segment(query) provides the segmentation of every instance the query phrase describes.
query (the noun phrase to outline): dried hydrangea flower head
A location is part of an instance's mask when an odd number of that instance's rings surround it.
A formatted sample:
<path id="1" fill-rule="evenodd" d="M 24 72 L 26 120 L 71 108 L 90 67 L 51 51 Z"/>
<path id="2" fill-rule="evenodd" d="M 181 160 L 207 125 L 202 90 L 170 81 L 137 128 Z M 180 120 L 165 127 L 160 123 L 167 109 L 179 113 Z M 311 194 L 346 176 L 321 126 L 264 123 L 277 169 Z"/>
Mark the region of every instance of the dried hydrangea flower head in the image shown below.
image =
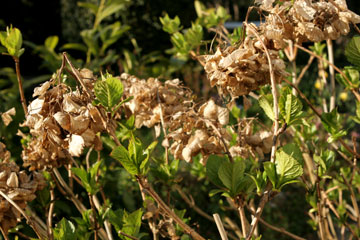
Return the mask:
<path id="1" fill-rule="evenodd" d="M 350 29 L 349 24 L 352 23 L 356 24 L 360 22 L 360 17 L 348 9 L 345 0 L 324 1 L 302 0 L 295 0 L 293 3 L 289 1 L 283 2 L 283 4 L 274 4 L 275 0 L 257 0 L 256 2 L 259 4 L 261 9 L 268 13 L 266 20 L 260 27 L 261 30 L 266 38 L 273 40 L 275 47 L 279 49 L 283 48 L 287 45 L 286 40 L 291 40 L 300 44 L 307 41 L 316 42 L 322 41 L 328 39 L 336 39 L 341 35 L 345 35 L 349 33 Z"/>
<path id="2" fill-rule="evenodd" d="M 35 192 L 42 189 L 46 186 L 45 180 L 42 174 L 36 172 L 32 172 L 29 176 L 25 171 L 20 171 L 20 168 L 13 162 L 9 162 L 10 154 L 5 148 L 5 145 L 0 142 L 0 190 L 5 194 L 13 201 L 22 209 L 25 209 L 28 203 L 36 198 Z M 11 228 L 16 226 L 17 222 L 21 221 L 21 216 L 19 211 L 11 204 L 7 200 L 0 196 L 0 224 L 3 230 L 6 232 Z"/>
<path id="3" fill-rule="evenodd" d="M 72 91 L 69 87 L 64 84 L 57 84 L 53 81 L 47 81 L 40 86 L 34 89 L 33 97 L 37 97 L 28 105 L 28 115 L 23 125 L 30 128 L 31 139 L 22 153 L 22 157 L 24 161 L 24 166 L 30 166 L 30 170 L 57 167 L 68 162 L 69 155 L 74 156 L 80 156 L 84 148 L 94 145 L 96 150 L 101 150 L 102 144 L 97 133 L 104 130 L 100 115 L 99 110 L 92 105 L 92 101 L 87 94 L 83 94 L 80 90 Z M 84 69 L 79 72 L 90 91 L 92 91 L 95 80 L 90 70 Z"/>
<path id="4" fill-rule="evenodd" d="M 169 80 L 165 81 L 164 83 L 154 78 L 150 78 L 146 80 L 135 77 L 125 73 L 120 76 L 124 86 L 124 96 L 125 98 L 133 96 L 133 99 L 125 104 L 125 111 L 135 115 L 135 126 L 138 128 L 145 126 L 150 128 L 161 123 L 161 115 L 163 116 L 165 123 L 168 122 L 168 116 L 172 115 L 185 110 L 191 102 L 192 92 L 181 85 L 179 79 Z"/>
<path id="5" fill-rule="evenodd" d="M 206 63 L 204 67 L 208 78 L 212 87 L 217 86 L 220 95 L 226 96 L 229 95 L 233 98 L 248 94 L 252 91 L 259 89 L 262 86 L 270 83 L 269 63 L 261 42 L 251 31 L 247 31 L 247 35 L 244 41 L 239 47 L 229 46 L 224 49 L 218 48 L 215 54 L 201 56 L 201 60 Z M 278 51 L 272 49 L 266 38 L 262 38 L 262 40 L 267 47 L 269 52 L 275 75 L 275 81 L 280 82 L 283 77 L 287 76 L 285 69 L 285 63 L 279 57 Z M 256 25 L 251 27 L 256 30 Z"/>

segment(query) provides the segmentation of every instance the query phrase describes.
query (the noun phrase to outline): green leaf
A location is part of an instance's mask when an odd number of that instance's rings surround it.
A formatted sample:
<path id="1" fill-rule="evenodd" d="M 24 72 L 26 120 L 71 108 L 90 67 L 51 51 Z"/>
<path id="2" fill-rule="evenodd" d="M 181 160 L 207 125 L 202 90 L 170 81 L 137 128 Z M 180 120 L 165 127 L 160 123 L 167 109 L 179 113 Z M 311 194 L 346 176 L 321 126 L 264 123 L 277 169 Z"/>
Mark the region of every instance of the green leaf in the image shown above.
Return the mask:
<path id="1" fill-rule="evenodd" d="M 218 175 L 218 172 L 220 167 L 223 163 L 229 161 L 224 158 L 216 155 L 210 155 L 207 161 L 206 166 L 206 174 L 207 176 L 210 180 L 212 182 L 216 185 L 220 187 L 224 187 L 224 186 Z"/>
<path id="2" fill-rule="evenodd" d="M 281 149 L 276 152 L 276 159 L 275 166 L 276 164 L 277 183 L 275 187 L 275 188 L 280 190 L 281 185 L 282 185 L 287 182 L 294 180 L 298 177 L 300 177 L 303 173 L 302 165 L 301 160 L 296 158 L 297 156 L 296 152 L 290 153 L 291 152 L 286 152 L 282 149 Z"/>
<path id="3" fill-rule="evenodd" d="M 96 25 L 100 24 L 102 20 L 109 16 L 110 16 L 115 13 L 121 10 L 125 9 L 126 4 L 125 3 L 126 1 L 121 0 L 117 0 L 115 1 L 111 1 L 111 3 L 104 8 L 99 14 L 96 19 L 96 21 L 95 25 Z"/>
<path id="4" fill-rule="evenodd" d="M 141 225 L 141 219 L 143 212 L 140 210 L 142 209 L 139 209 L 129 214 L 125 211 L 124 212 L 123 219 L 123 223 L 122 232 L 123 232 L 131 236 L 137 236 L 139 232 Z M 121 235 L 120 236 L 121 238 L 126 239 L 128 239 Z"/>
<path id="5" fill-rule="evenodd" d="M 275 120 L 275 115 L 274 115 L 272 103 L 269 101 L 272 100 L 272 96 L 270 95 L 266 96 L 261 96 L 258 101 L 260 106 L 264 111 L 267 116 L 273 121 Z"/>
<path id="6" fill-rule="evenodd" d="M 274 163 L 270 162 L 264 162 L 264 169 L 266 173 L 267 176 L 271 182 L 274 188 L 276 188 L 277 178 L 276 168 Z"/>
<path id="7" fill-rule="evenodd" d="M 21 49 L 22 45 L 22 35 L 19 29 L 11 27 L 7 27 L 6 31 L 1 31 L 0 34 L 0 43 L 6 48 L 9 55 L 14 56 L 18 58 L 21 56 L 25 49 Z"/>
<path id="8" fill-rule="evenodd" d="M 122 165 L 130 174 L 134 175 L 138 173 L 138 169 L 136 165 L 130 157 L 129 152 L 121 145 L 119 146 L 118 146 L 111 152 L 111 156 L 115 159 L 119 161 Z"/>
<path id="9" fill-rule="evenodd" d="M 343 85 L 348 89 L 352 89 L 357 88 L 360 86 L 359 74 L 359 70 L 351 66 L 345 66 L 343 70 L 343 72 L 346 77 L 346 78 L 342 75 L 341 74 L 337 74 L 336 77 L 337 81 Z"/>
<path id="10" fill-rule="evenodd" d="M 303 106 L 300 100 L 295 96 L 291 93 L 291 89 L 287 87 L 284 87 L 281 92 L 281 95 L 279 101 L 279 105 L 281 117 L 287 124 L 288 125 L 301 123 L 301 119 L 304 115 L 303 111 L 302 110 Z"/>
<path id="11" fill-rule="evenodd" d="M 360 36 L 356 36 L 351 39 L 351 40 L 347 45 L 345 48 L 345 55 L 348 61 L 358 67 L 360 67 Z"/>
<path id="12" fill-rule="evenodd" d="M 104 81 L 105 80 L 100 80 L 95 83 L 94 89 L 97 100 L 105 107 L 110 111 L 111 111 L 114 106 L 120 102 L 123 92 L 123 85 L 121 82 L 121 80 L 113 77 L 109 77 Z"/>
<path id="13" fill-rule="evenodd" d="M 66 43 L 68 44 L 64 44 L 61 48 L 61 50 L 76 50 L 84 52 L 87 52 L 88 49 L 87 48 L 84 44 L 76 43 Z"/>
<path id="14" fill-rule="evenodd" d="M 334 109 L 329 113 L 324 112 L 321 116 L 321 120 L 325 130 L 331 134 L 331 136 L 328 140 L 330 143 L 341 137 L 346 135 L 348 133 L 344 130 L 340 130 L 342 129 L 342 126 L 340 114 L 338 114 L 336 109 Z"/>
<path id="15" fill-rule="evenodd" d="M 98 8 L 97 4 L 95 4 L 87 2 L 77 2 L 77 5 L 80 7 L 86 8 L 90 10 L 95 16 L 98 10 Z"/>
<path id="16" fill-rule="evenodd" d="M 54 227 L 54 238 L 58 240 L 76 240 L 77 238 L 76 234 L 75 233 L 75 227 L 73 223 L 64 218 L 62 218 L 62 219 L 57 225 L 55 229 Z"/>
<path id="17" fill-rule="evenodd" d="M 86 170 L 82 168 L 71 168 L 71 170 L 81 181 L 86 191 L 90 193 L 92 192 L 92 188 L 90 183 L 90 179 L 88 174 Z"/>
<path id="18" fill-rule="evenodd" d="M 201 25 L 197 24 L 192 24 L 192 27 L 186 31 L 184 36 L 186 41 L 189 43 L 191 49 L 193 49 L 199 46 L 201 43 L 203 36 L 203 29 Z"/>
<path id="19" fill-rule="evenodd" d="M 57 45 L 59 40 L 58 36 L 51 36 L 47 38 L 46 38 L 45 42 L 45 46 L 48 50 L 53 51 L 54 51 L 54 50 Z"/>
<path id="20" fill-rule="evenodd" d="M 170 34 L 174 34 L 176 32 L 180 31 L 182 27 L 180 25 L 180 20 L 178 16 L 174 16 L 176 17 L 173 19 L 172 19 L 166 14 L 164 18 L 160 17 L 160 21 L 163 26 L 162 29 Z"/>
<path id="21" fill-rule="evenodd" d="M 209 192 L 209 196 L 212 197 L 217 194 L 219 193 L 223 193 L 225 191 L 221 189 L 214 189 Z"/>
<path id="22" fill-rule="evenodd" d="M 228 162 L 223 162 L 218 171 L 218 175 L 224 186 L 230 191 L 230 195 L 233 196 L 237 195 L 241 184 L 244 177 L 245 165 L 244 161 L 237 161 L 232 163 Z"/>

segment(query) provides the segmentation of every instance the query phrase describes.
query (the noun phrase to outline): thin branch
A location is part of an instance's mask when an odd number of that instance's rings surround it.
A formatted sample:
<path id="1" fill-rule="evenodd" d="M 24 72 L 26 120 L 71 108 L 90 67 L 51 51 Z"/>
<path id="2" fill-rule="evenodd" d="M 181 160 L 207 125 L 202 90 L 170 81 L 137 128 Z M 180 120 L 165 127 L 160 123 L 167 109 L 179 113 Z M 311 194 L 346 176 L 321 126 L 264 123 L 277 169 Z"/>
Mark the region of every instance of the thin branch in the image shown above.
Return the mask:
<path id="1" fill-rule="evenodd" d="M 197 206 L 196 205 L 192 198 L 190 200 L 189 198 L 182 190 L 179 185 L 175 185 L 175 188 L 178 192 L 181 197 L 189 206 L 191 208 L 200 215 L 209 220 L 210 221 L 215 223 L 215 221 L 212 217 Z M 240 233 L 239 228 L 236 224 L 232 223 L 231 225 L 226 223 L 223 223 L 223 224 L 226 229 L 234 231 L 237 235 Z M 230 233 L 229 235 L 228 233 L 229 237 L 231 237 Z M 239 237 L 241 237 L 240 235 Z"/>
<path id="2" fill-rule="evenodd" d="M 133 240 L 140 240 L 138 238 L 131 236 L 119 230 L 118 233 L 119 234 L 123 235 L 124 236 Z"/>
<path id="3" fill-rule="evenodd" d="M 340 73 L 351 87 L 351 90 L 354 95 L 355 95 L 356 99 L 360 102 L 360 94 L 359 94 L 357 89 L 355 89 L 352 83 L 344 73 L 343 71 L 342 71 L 335 65 L 323 57 L 318 55 L 307 49 L 297 44 L 295 44 L 298 48 L 319 59 L 326 62 L 330 66 L 331 66 L 339 73 Z"/>
<path id="4" fill-rule="evenodd" d="M 244 207 L 243 206 L 239 206 L 238 209 L 239 214 L 241 222 L 241 225 L 244 239 L 246 237 L 247 229 L 246 224 L 246 220 L 247 222 L 244 210 Z"/>
<path id="5" fill-rule="evenodd" d="M 333 65 L 329 65 L 330 81 L 331 90 L 330 105 L 330 113 L 335 107 L 336 96 L 335 81 L 335 74 L 333 64 L 334 66 L 334 59 L 333 44 L 331 39 L 327 39 L 327 47 L 328 51 L 329 61 Z"/>
<path id="6" fill-rule="evenodd" d="M 255 35 L 261 43 L 264 49 L 268 62 L 270 75 L 271 87 L 273 98 L 273 109 L 275 117 L 274 121 L 273 140 L 271 150 L 270 162 L 275 163 L 275 155 L 277 147 L 277 138 L 280 133 L 279 128 L 279 115 L 278 96 L 273 67 L 270 55 L 268 50 L 266 46 L 257 32 L 250 24 L 245 23 L 245 26 L 249 28 Z M 267 187 L 256 211 L 256 214 L 251 223 L 250 230 L 247 235 L 246 240 L 250 240 L 255 230 L 258 223 L 259 219 L 266 204 L 270 200 L 272 185 L 268 182 Z"/>
<path id="7" fill-rule="evenodd" d="M 283 228 L 280 228 L 272 225 L 267 222 L 261 218 L 259 220 L 261 224 L 262 224 L 268 228 L 281 233 L 290 237 L 296 240 L 305 240 L 305 238 L 300 237 L 294 234 L 287 231 Z M 246 206 L 248 210 L 249 210 L 252 215 L 255 215 L 255 213 L 247 204 Z"/>
<path id="8" fill-rule="evenodd" d="M 213 216 L 215 220 L 216 225 L 220 234 L 222 240 L 228 240 L 226 232 L 223 225 L 220 217 L 219 214 L 215 213 L 214 215 L 213 213 Z"/>
<path id="9" fill-rule="evenodd" d="M 140 176 L 137 176 L 137 180 L 139 184 L 142 188 L 144 190 L 156 201 L 161 209 L 169 216 L 188 234 L 194 239 L 197 240 L 206 240 L 201 236 L 194 230 L 180 219 L 163 201 L 160 197 L 152 188 L 147 182 L 145 178 Z"/>
<path id="10" fill-rule="evenodd" d="M 298 86 L 303 77 L 311 65 L 312 63 L 315 58 L 314 56 L 310 55 L 310 57 L 307 63 L 303 68 L 298 77 L 295 85 Z"/>
<path id="11" fill-rule="evenodd" d="M 3 228 L 0 226 L 0 229 L 3 236 L 5 240 L 9 240 L 9 239 Z"/>
<path id="12" fill-rule="evenodd" d="M 13 59 L 15 63 L 16 74 L 18 82 L 20 97 L 22 106 L 24 111 L 25 116 L 26 118 L 28 114 L 27 105 L 25 97 L 23 88 L 21 75 L 20 70 L 20 62 L 19 58 L 14 56 Z"/>
<path id="13" fill-rule="evenodd" d="M 285 78 L 283 80 L 292 87 L 296 89 L 296 90 L 300 96 L 308 105 L 318 117 L 322 120 L 323 120 L 323 117 L 321 115 L 321 114 L 313 105 L 308 99 L 301 91 L 300 89 Z M 360 154 L 359 154 L 355 152 L 340 138 L 336 140 L 338 141 L 343 145 L 346 150 L 355 156 L 360 157 Z"/>
<path id="14" fill-rule="evenodd" d="M 50 191 L 50 204 L 48 212 L 47 222 L 47 226 L 48 236 L 49 240 L 50 240 L 54 239 L 53 235 L 52 224 L 53 213 L 55 205 L 55 197 L 54 188 L 51 188 Z"/>

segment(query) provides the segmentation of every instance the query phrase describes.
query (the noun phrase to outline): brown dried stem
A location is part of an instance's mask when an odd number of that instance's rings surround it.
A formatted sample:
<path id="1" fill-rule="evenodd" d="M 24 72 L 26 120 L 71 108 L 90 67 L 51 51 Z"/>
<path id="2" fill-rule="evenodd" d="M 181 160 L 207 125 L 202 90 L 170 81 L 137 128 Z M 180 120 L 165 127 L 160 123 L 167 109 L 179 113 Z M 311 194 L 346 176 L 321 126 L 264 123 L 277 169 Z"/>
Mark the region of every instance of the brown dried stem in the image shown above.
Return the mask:
<path id="1" fill-rule="evenodd" d="M 238 209 L 239 214 L 241 223 L 241 225 L 244 239 L 246 237 L 247 229 L 246 222 L 247 222 L 245 214 L 244 208 L 243 206 L 239 206 Z"/>
<path id="2" fill-rule="evenodd" d="M 311 55 L 307 63 L 304 67 L 300 73 L 298 77 L 295 85 L 298 86 L 301 80 L 302 79 L 306 72 L 309 68 L 315 58 L 315 57 Z"/>
<path id="3" fill-rule="evenodd" d="M 135 240 L 140 240 L 138 238 L 131 236 L 119 230 L 118 233 L 119 234 L 120 234 L 128 238 Z"/>
<path id="4" fill-rule="evenodd" d="M 267 222 L 261 218 L 259 219 L 260 223 L 261 223 L 268 228 L 281 233 L 290 237 L 296 240 L 305 240 L 305 239 L 287 231 L 283 228 L 280 228 L 272 225 Z M 255 212 L 248 206 L 246 206 L 248 210 L 249 210 L 252 215 L 255 215 Z"/>
<path id="5" fill-rule="evenodd" d="M 192 197 L 190 195 L 190 198 L 183 192 L 180 186 L 176 185 L 175 184 L 175 188 L 178 192 L 181 197 L 189 206 L 191 208 L 200 215 L 207 219 L 208 220 L 215 223 L 215 221 L 212 217 L 197 206 L 194 201 Z M 240 230 L 238 226 L 232 222 L 230 223 L 232 224 L 224 223 L 223 224 L 223 225 L 226 229 L 234 231 L 238 237 L 242 237 L 241 236 Z M 235 236 L 229 233 L 228 232 L 228 236 L 233 239 L 237 239 Z M 225 221 L 227 220 L 226 218 Z"/>
<path id="6" fill-rule="evenodd" d="M 253 27 L 245 22 L 245 26 L 249 28 L 253 32 L 260 42 L 263 47 L 268 60 L 272 93 L 273 97 L 273 108 L 275 120 L 274 119 L 273 141 L 271 150 L 271 154 L 270 161 L 274 163 L 275 161 L 275 155 L 277 147 L 277 139 L 280 133 L 279 128 L 279 114 L 278 97 L 277 88 L 275 80 L 274 72 L 270 55 L 268 50 L 266 46 L 257 32 Z M 246 240 L 250 240 L 255 230 L 258 223 L 259 219 L 266 204 L 270 199 L 272 186 L 269 182 L 263 196 L 260 201 L 260 203 L 256 211 L 256 214 L 251 223 L 250 230 L 247 235 Z"/>
<path id="7" fill-rule="evenodd" d="M 285 78 L 283 80 L 292 87 L 296 89 L 300 96 L 308 105 L 318 117 L 322 120 L 324 120 L 323 119 L 320 112 L 318 111 L 308 99 L 301 91 L 301 90 Z M 360 154 L 359 154 L 354 151 L 340 138 L 338 139 L 337 139 L 346 150 L 352 154 L 357 157 L 360 157 Z"/>
<path id="8" fill-rule="evenodd" d="M 8 236 L 7 235 L 3 229 L 4 228 L 0 227 L 1 232 L 5 240 L 9 240 Z"/>
<path id="9" fill-rule="evenodd" d="M 50 240 L 54 239 L 53 234 L 52 225 L 52 221 L 53 213 L 55 205 L 55 196 L 54 189 L 55 188 L 51 187 L 50 192 L 50 204 L 48 212 L 47 221 L 47 225 L 48 239 Z"/>
<path id="10" fill-rule="evenodd" d="M 222 222 L 220 217 L 219 214 L 215 213 L 216 214 L 213 214 L 214 219 L 219 232 L 222 240 L 228 240 L 227 235 Z"/>
<path id="11" fill-rule="evenodd" d="M 24 111 L 25 116 L 26 118 L 28 114 L 27 105 L 24 93 L 22 81 L 20 70 L 20 61 L 18 57 L 13 56 L 13 59 L 15 63 L 16 74 L 18 82 L 20 97 L 22 106 Z"/>
<path id="12" fill-rule="evenodd" d="M 23 209 L 22 209 L 10 198 L 2 191 L 0 189 L 0 195 L 10 203 L 15 209 L 21 213 L 26 220 L 27 222 L 32 228 L 36 234 L 40 239 L 45 239 L 47 234 L 45 230 L 43 229 L 26 214 Z"/>
<path id="13" fill-rule="evenodd" d="M 170 217 L 188 234 L 194 239 L 197 240 L 206 240 L 189 226 L 180 219 L 163 201 L 160 197 L 152 188 L 147 182 L 145 178 L 141 176 L 137 176 L 137 180 L 139 184 L 142 188 L 144 190 L 156 201 L 161 209 Z"/>
<path id="14" fill-rule="evenodd" d="M 333 43 L 331 39 L 328 39 L 327 41 L 327 45 L 329 58 L 329 62 L 333 64 L 332 65 L 329 65 L 330 81 L 331 90 L 330 105 L 330 113 L 335 107 L 336 98 L 335 79 L 335 74 L 333 65 L 334 65 L 334 58 Z"/>
<path id="15" fill-rule="evenodd" d="M 355 89 L 355 87 L 353 87 L 353 85 L 346 75 L 345 75 L 343 71 L 342 71 L 335 65 L 323 57 L 318 55 L 311 51 L 297 44 L 295 44 L 298 48 L 317 58 L 325 62 L 330 66 L 331 66 L 340 74 L 341 74 L 351 87 L 351 90 L 352 92 L 355 96 L 358 102 L 359 101 L 360 103 L 360 94 L 358 93 L 358 89 Z"/>

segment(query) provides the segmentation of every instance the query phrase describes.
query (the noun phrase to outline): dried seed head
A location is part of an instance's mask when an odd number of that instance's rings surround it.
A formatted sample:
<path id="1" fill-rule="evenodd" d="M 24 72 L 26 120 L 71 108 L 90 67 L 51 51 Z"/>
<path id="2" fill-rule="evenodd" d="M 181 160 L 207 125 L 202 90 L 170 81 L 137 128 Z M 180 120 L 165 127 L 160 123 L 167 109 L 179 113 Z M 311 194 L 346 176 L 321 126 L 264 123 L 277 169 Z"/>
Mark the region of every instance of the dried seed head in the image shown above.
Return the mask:
<path id="1" fill-rule="evenodd" d="M 273 7 L 273 0 L 270 5 L 267 1 L 257 1 L 262 9 L 269 13 L 264 24 L 260 25 L 260 30 L 266 38 L 273 41 L 275 48 L 279 49 L 283 48 L 287 45 L 286 40 L 291 40 L 300 44 L 308 41 L 317 42 L 329 39 L 336 39 L 341 35 L 345 35 L 349 33 L 349 24 L 352 23 L 356 24 L 360 22 L 360 17 L 347 9 L 346 1 L 342 0 L 336 0 L 335 3 L 329 1 L 299 0 L 295 0 L 293 4 L 289 2 L 285 2 L 281 5 L 277 4 Z"/>
<path id="2" fill-rule="evenodd" d="M 102 149 L 101 142 L 96 134 L 105 130 L 100 117 L 99 111 L 92 104 L 92 99 L 86 94 L 79 91 L 73 91 L 64 84 L 55 85 L 54 81 L 49 81 L 34 89 L 34 95 L 36 99 L 30 103 L 29 108 L 28 115 L 25 122 L 22 126 L 26 126 L 30 128 L 30 133 L 32 137 L 26 148 L 23 150 L 22 155 L 24 162 L 24 166 L 30 166 L 30 170 L 41 169 L 57 167 L 69 161 L 67 155 L 78 156 L 82 154 L 84 147 L 89 147 L 94 145 L 95 149 Z M 89 90 L 92 91 L 95 78 L 90 70 L 86 69 L 81 69 L 80 74 Z"/>
<path id="3" fill-rule="evenodd" d="M 25 171 L 20 171 L 20 169 L 14 162 L 10 162 L 8 158 L 2 158 L 1 154 L 5 149 L 5 145 L 0 142 L 0 157 L 3 161 L 0 161 L 0 190 L 16 203 L 20 208 L 25 209 L 28 202 L 34 200 L 36 196 L 35 192 L 42 189 L 46 186 L 45 180 L 42 174 L 36 172 L 32 172 L 29 176 Z M 6 233 L 10 228 L 15 227 L 17 223 L 21 220 L 21 216 L 18 210 L 4 198 L 0 197 L 0 225 Z M 11 154 L 4 154 L 8 156 Z"/>

